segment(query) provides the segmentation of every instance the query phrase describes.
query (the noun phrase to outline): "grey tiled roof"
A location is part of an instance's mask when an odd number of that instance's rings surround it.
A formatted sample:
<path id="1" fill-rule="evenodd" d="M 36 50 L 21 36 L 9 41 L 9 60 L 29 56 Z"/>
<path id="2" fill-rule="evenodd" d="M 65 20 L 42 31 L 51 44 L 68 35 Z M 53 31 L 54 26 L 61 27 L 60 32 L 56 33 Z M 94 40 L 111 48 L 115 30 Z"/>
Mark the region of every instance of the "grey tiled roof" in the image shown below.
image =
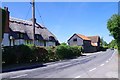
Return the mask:
<path id="1" fill-rule="evenodd" d="M 9 26 L 12 31 L 17 32 L 26 33 L 30 39 L 33 39 L 33 32 L 32 21 L 29 21 L 15 18 L 11 17 L 10 18 L 10 22 L 9 23 L 10 25 Z M 50 35 L 51 36 L 54 37 L 57 42 L 57 37 L 56 39 L 55 35 L 52 34 L 47 28 L 42 25 L 37 23 L 36 25 L 35 23 L 35 34 L 38 34 L 42 36 L 44 40 L 49 40 Z"/>

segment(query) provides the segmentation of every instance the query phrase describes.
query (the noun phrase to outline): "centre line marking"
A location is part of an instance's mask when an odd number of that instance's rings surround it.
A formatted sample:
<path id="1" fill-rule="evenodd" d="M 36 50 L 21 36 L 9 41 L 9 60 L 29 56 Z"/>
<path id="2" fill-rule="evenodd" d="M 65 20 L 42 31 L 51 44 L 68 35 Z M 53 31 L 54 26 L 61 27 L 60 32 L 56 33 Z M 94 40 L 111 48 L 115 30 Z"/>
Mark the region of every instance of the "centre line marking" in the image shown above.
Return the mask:
<path id="1" fill-rule="evenodd" d="M 101 66 L 105 65 L 103 64 L 99 65 Z"/>
<path id="2" fill-rule="evenodd" d="M 89 70 L 90 72 L 96 69 L 97 68 L 92 68 L 94 69 Z"/>
<path id="3" fill-rule="evenodd" d="M 12 77 L 9 78 L 17 78 L 25 76 L 27 76 L 27 74 L 25 74 L 21 75 Z"/>

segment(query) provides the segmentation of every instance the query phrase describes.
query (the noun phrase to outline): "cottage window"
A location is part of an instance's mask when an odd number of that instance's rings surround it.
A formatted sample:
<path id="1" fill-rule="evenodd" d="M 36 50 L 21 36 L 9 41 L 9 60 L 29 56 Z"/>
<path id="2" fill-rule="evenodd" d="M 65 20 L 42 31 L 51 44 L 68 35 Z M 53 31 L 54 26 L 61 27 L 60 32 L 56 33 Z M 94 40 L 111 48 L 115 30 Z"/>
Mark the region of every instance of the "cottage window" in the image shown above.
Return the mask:
<path id="1" fill-rule="evenodd" d="M 73 41 L 77 41 L 77 38 L 74 38 Z"/>
<path id="2" fill-rule="evenodd" d="M 37 41 L 39 39 L 39 35 L 36 35 Z"/>
<path id="3" fill-rule="evenodd" d="M 25 36 L 21 33 L 19 37 L 21 38 L 19 39 L 23 39 L 24 37 Z"/>
<path id="4" fill-rule="evenodd" d="M 55 40 L 53 36 L 50 36 L 49 39 L 50 41 Z"/>
<path id="5" fill-rule="evenodd" d="M 29 41 L 27 40 L 25 40 L 25 44 L 29 44 Z"/>
<path id="6" fill-rule="evenodd" d="M 16 33 L 17 37 L 18 39 L 19 37 L 19 33 Z"/>
<path id="7" fill-rule="evenodd" d="M 14 38 L 11 36 L 9 36 L 10 41 L 12 39 Z"/>

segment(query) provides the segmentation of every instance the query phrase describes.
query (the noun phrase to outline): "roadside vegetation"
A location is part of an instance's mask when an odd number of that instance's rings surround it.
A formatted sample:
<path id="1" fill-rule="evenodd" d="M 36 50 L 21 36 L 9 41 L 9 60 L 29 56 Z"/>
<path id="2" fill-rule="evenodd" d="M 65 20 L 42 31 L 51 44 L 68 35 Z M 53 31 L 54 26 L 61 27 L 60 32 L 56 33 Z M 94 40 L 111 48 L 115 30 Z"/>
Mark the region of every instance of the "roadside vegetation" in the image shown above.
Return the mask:
<path id="1" fill-rule="evenodd" d="M 118 48 L 119 55 L 120 53 L 120 15 L 116 14 L 113 14 L 115 15 L 111 15 L 113 16 L 108 20 L 107 25 L 108 30 L 110 31 L 110 35 L 114 37 L 115 41 L 116 42 L 112 41 L 114 42 L 110 42 L 112 43 L 110 44 L 115 43 L 118 45 L 114 47 Z"/>
<path id="2" fill-rule="evenodd" d="M 104 40 L 102 37 L 100 40 L 100 51 L 108 49 L 118 49 L 117 43 L 115 39 L 108 43 L 105 41 Z"/>
<path id="3" fill-rule="evenodd" d="M 108 45 L 109 45 L 106 41 L 105 42 L 103 38 L 104 37 L 100 38 L 100 47 L 99 51 L 104 51 L 109 48 Z"/>
<path id="4" fill-rule="evenodd" d="M 57 61 L 65 59 L 69 59 L 78 57 L 82 55 L 82 51 L 83 51 L 81 46 L 68 46 L 68 45 L 64 43 L 60 45 L 55 47 L 41 47 L 30 45 L 25 45 L 9 46 L 3 47 L 2 54 L 3 58 L 2 56 L 2 63 L 3 67 L 6 66 L 14 64 L 19 64 L 34 63 L 41 63 L 41 64 L 49 62 Z"/>

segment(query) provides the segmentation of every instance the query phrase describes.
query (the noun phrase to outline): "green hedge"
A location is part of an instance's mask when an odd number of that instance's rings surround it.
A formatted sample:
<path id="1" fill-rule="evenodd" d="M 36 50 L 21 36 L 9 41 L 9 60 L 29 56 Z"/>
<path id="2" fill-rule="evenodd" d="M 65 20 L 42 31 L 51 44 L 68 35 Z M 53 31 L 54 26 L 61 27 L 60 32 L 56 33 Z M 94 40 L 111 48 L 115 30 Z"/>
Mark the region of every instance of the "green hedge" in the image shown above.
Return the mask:
<path id="1" fill-rule="evenodd" d="M 58 61 L 59 59 L 58 55 L 56 53 L 56 47 L 48 47 L 46 48 L 48 52 L 48 56 L 47 54 L 48 61 L 51 61 L 49 62 L 54 61 Z"/>
<path id="2" fill-rule="evenodd" d="M 61 45 L 56 48 L 56 53 L 59 57 L 61 59 L 69 59 L 74 58 L 80 56 L 82 51 L 82 47 L 78 46 L 71 46 L 65 45 Z"/>
<path id="3" fill-rule="evenodd" d="M 46 61 L 46 56 L 48 52 L 47 51 L 44 47 L 36 47 L 24 45 L 20 45 L 18 46 L 9 46 L 3 47 L 2 54 L 2 61 L 3 63 L 4 61 L 3 66 L 6 65 L 13 64 L 26 63 L 37 62 L 41 62 L 42 63 Z"/>
<path id="4" fill-rule="evenodd" d="M 55 47 L 39 47 L 33 46 L 29 45 L 31 46 L 26 45 L 10 46 L 3 47 L 2 54 L 2 61 L 3 63 L 4 61 L 3 66 L 14 64 L 27 63 L 33 63 L 37 62 L 44 63 L 48 62 L 61 60 L 64 59 L 68 59 L 75 58 L 79 56 L 81 56 L 82 51 L 82 47 L 78 46 L 69 46 L 65 44 L 60 45 Z"/>
<path id="5" fill-rule="evenodd" d="M 2 65 L 4 65 L 9 64 L 7 65 L 11 64 L 15 64 L 17 59 L 16 55 L 14 49 L 15 51 L 15 47 L 4 47 L 2 51 L 2 62 L 4 62 L 6 63 Z"/>
<path id="6" fill-rule="evenodd" d="M 99 51 L 106 51 L 108 48 L 108 46 L 103 46 L 105 47 L 101 47 L 100 46 Z"/>
<path id="7" fill-rule="evenodd" d="M 34 57 L 36 62 L 41 62 L 42 63 L 47 61 L 47 57 L 46 57 L 48 53 L 46 49 L 43 47 L 33 47 L 32 49 L 33 53 L 32 53 Z"/>

